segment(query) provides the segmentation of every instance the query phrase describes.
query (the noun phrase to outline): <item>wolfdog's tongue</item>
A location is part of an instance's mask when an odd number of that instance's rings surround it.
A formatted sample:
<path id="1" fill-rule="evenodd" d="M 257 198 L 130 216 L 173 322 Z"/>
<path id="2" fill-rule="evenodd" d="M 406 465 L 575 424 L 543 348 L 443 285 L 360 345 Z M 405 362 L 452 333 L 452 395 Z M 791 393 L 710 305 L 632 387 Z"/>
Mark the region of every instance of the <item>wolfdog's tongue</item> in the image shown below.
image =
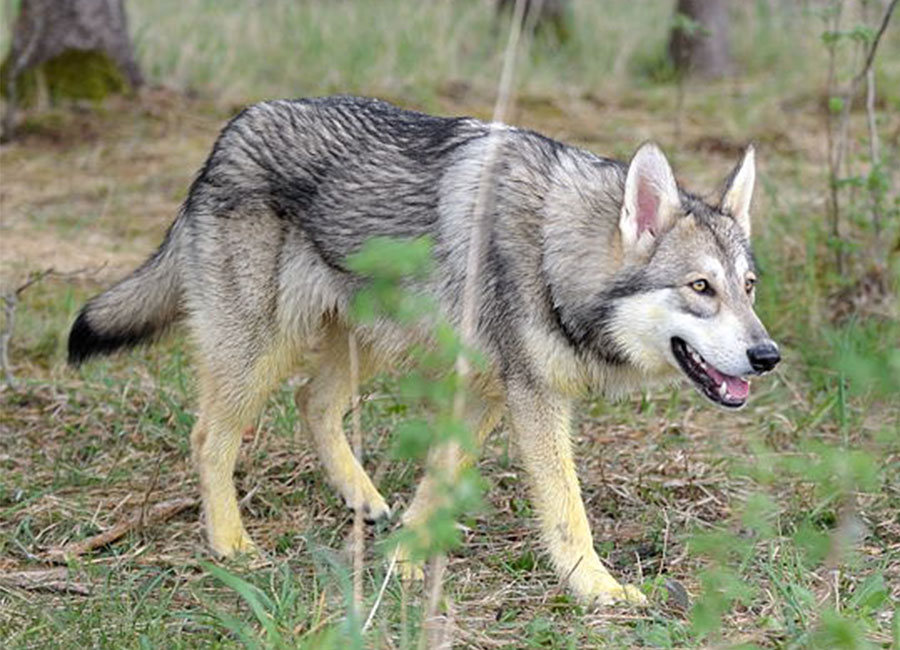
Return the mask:
<path id="1" fill-rule="evenodd" d="M 749 394 L 749 382 L 739 377 L 730 376 L 722 373 L 715 369 L 711 364 L 707 364 L 705 370 L 715 381 L 718 387 L 725 381 L 728 396 L 738 399 L 745 399 Z"/>

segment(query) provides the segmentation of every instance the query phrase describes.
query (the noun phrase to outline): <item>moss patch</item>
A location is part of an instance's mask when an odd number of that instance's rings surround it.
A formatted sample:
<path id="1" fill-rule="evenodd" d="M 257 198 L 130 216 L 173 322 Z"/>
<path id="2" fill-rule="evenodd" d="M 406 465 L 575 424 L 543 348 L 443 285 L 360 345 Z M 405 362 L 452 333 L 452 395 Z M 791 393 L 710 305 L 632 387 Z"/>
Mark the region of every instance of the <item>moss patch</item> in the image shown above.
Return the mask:
<path id="1" fill-rule="evenodd" d="M 129 88 L 128 83 L 116 64 L 106 53 L 98 50 L 68 50 L 38 66 L 24 71 L 17 80 L 17 93 L 19 104 L 26 107 L 33 105 L 37 99 L 39 74 L 44 78 L 51 103 L 69 99 L 84 99 L 99 101 L 111 94 L 124 92 Z M 0 67 L 0 91 L 6 98 L 7 78 L 9 61 L 8 57 Z"/>

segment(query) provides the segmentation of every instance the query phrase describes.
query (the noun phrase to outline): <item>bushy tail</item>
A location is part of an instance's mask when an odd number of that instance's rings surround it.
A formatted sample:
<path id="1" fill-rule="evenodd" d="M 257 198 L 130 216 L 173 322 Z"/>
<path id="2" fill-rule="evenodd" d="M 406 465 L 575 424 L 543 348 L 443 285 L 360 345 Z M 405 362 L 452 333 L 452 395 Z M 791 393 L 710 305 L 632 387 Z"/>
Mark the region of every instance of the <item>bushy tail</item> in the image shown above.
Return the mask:
<path id="1" fill-rule="evenodd" d="M 130 275 L 105 292 L 93 298 L 82 308 L 71 329 L 68 342 L 68 362 L 76 366 L 93 356 L 109 354 L 121 348 L 131 347 L 153 339 L 178 318 L 180 312 L 181 282 L 176 255 L 178 237 L 182 227 L 181 215 L 170 228 L 158 250 Z"/>

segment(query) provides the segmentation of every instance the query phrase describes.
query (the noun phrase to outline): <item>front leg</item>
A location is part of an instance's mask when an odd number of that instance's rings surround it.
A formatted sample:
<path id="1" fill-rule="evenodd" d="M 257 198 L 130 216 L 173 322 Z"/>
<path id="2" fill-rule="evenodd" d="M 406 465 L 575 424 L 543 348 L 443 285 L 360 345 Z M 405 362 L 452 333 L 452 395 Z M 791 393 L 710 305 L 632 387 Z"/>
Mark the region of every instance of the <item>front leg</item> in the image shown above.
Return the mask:
<path id="1" fill-rule="evenodd" d="M 509 389 L 508 399 L 512 428 L 529 481 L 542 537 L 554 566 L 576 596 L 582 601 L 605 604 L 619 599 L 643 604 L 647 600 L 640 591 L 630 585 L 624 587 L 611 576 L 595 552 L 572 455 L 570 432 L 571 401 L 560 397 L 547 390 L 516 386 Z"/>

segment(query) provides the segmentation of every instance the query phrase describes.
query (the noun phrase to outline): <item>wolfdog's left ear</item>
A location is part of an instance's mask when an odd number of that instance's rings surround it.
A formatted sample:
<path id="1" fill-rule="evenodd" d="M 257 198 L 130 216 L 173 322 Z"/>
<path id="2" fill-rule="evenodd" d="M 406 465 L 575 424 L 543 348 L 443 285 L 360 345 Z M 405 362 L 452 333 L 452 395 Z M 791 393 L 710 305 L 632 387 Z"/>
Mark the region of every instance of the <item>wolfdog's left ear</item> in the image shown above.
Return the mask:
<path id="1" fill-rule="evenodd" d="M 721 210 L 733 217 L 748 239 L 751 231 L 749 211 L 755 182 L 755 150 L 751 144 L 747 149 L 742 160 L 728 176 L 719 206 Z"/>

